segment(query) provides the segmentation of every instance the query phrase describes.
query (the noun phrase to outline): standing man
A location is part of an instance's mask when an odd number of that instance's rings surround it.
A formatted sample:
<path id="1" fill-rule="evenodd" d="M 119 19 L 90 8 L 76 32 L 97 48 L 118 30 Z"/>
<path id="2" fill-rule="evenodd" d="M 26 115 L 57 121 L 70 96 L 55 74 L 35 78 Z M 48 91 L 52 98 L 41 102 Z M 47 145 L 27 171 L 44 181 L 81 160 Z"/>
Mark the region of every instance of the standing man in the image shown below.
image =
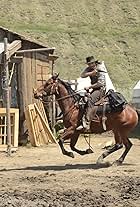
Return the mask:
<path id="1" fill-rule="evenodd" d="M 105 78 L 105 71 L 101 70 L 101 64 L 97 59 L 96 62 L 93 56 L 90 56 L 86 58 L 86 62 L 87 66 L 81 74 L 81 78 L 91 77 L 90 78 L 91 82 L 91 86 L 85 88 L 85 89 L 88 93 L 91 88 L 90 96 L 88 99 L 87 107 L 86 112 L 86 120 L 83 116 L 83 127 L 81 124 L 78 128 L 77 126 L 77 130 L 82 130 L 80 129 L 84 128 L 87 130 L 91 129 L 90 128 L 90 121 L 93 119 L 92 112 L 94 104 L 102 98 L 105 94 L 106 85 Z"/>

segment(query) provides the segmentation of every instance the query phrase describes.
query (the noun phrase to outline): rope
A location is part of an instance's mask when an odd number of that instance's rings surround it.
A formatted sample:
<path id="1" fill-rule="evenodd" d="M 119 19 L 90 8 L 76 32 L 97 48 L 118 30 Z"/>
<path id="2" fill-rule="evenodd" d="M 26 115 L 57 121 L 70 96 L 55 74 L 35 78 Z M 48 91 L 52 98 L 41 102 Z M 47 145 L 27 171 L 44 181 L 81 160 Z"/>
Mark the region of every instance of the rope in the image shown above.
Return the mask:
<path id="1" fill-rule="evenodd" d="M 84 136 L 85 140 L 89 147 L 89 149 L 90 149 L 94 150 L 92 146 L 91 145 L 91 139 L 90 141 L 91 137 L 90 134 L 88 134 L 89 140 L 88 142 L 85 135 Z"/>

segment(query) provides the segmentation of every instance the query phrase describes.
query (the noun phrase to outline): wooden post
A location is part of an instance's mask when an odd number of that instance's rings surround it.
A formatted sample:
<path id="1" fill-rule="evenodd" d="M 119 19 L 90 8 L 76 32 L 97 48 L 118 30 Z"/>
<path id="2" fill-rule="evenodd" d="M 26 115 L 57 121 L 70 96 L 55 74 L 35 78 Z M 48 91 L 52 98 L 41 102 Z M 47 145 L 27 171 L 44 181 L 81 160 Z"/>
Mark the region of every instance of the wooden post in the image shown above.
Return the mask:
<path id="1" fill-rule="evenodd" d="M 56 123 L 55 116 L 56 112 L 55 103 L 55 96 L 53 93 L 52 98 L 52 102 L 53 100 L 52 105 L 52 127 L 54 135 L 56 135 L 55 125 Z M 54 60 L 52 60 L 52 75 L 54 75 Z"/>
<path id="2" fill-rule="evenodd" d="M 4 66 L 5 82 L 5 88 L 4 86 L 5 91 L 5 95 L 6 109 L 6 118 L 7 134 L 7 152 L 10 157 L 11 154 L 11 127 L 10 112 L 10 95 L 9 80 L 9 76 L 8 61 L 8 48 L 7 46 L 8 42 L 7 38 L 4 38 Z"/>
<path id="3" fill-rule="evenodd" d="M 53 101 L 51 105 L 52 111 L 51 110 L 52 115 L 51 116 L 51 120 L 52 124 L 51 125 L 54 135 L 56 134 L 55 127 L 56 121 L 55 117 L 56 113 L 55 100 L 55 95 L 52 95 L 52 101 Z M 54 75 L 54 61 L 57 60 L 58 56 L 53 55 L 49 54 L 48 59 L 50 61 L 52 61 L 52 68 L 51 75 Z"/>

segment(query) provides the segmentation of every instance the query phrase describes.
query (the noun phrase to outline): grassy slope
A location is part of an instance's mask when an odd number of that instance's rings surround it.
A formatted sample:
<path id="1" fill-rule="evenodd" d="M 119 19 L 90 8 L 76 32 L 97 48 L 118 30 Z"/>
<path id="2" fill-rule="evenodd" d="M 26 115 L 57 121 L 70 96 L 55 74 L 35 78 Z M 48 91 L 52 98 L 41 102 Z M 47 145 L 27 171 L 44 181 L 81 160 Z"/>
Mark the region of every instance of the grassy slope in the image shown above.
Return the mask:
<path id="1" fill-rule="evenodd" d="M 131 0 L 78 0 L 46 0 L 23 0 L 20 2 L 17 0 L 1 0 L 0 15 L 0 25 L 34 38 L 50 46 L 56 46 L 56 53 L 61 57 L 57 60 L 55 69 L 60 72 L 61 77 L 72 79 L 78 77 L 85 64 L 85 57 L 89 55 L 94 55 L 97 59 L 106 61 L 105 62 L 112 80 L 118 90 L 120 90 L 128 97 L 130 96 L 132 88 L 140 77 L 140 43 L 139 39 L 140 35 L 140 1 L 138 0 L 133 1 Z"/>

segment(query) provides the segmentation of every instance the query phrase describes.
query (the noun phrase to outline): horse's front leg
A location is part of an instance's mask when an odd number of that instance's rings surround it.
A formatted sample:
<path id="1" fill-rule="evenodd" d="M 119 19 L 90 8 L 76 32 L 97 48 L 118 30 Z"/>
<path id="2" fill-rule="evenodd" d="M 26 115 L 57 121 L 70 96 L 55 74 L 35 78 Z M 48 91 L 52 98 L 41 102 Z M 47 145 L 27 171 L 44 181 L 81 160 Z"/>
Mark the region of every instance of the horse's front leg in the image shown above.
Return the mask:
<path id="1" fill-rule="evenodd" d="M 68 152 L 64 147 L 64 141 L 68 139 L 72 139 L 71 138 L 74 132 L 74 128 L 73 127 L 69 127 L 71 128 L 66 129 L 62 136 L 60 138 L 58 143 L 61 149 L 63 154 L 68 156 L 74 158 L 74 154 L 72 152 Z"/>
<path id="2" fill-rule="evenodd" d="M 80 133 L 79 134 L 76 130 L 72 137 L 70 141 L 70 145 L 71 149 L 81 155 L 84 155 L 89 154 L 94 152 L 89 148 L 86 150 L 80 150 L 75 147 L 76 144 L 79 137 Z"/>

